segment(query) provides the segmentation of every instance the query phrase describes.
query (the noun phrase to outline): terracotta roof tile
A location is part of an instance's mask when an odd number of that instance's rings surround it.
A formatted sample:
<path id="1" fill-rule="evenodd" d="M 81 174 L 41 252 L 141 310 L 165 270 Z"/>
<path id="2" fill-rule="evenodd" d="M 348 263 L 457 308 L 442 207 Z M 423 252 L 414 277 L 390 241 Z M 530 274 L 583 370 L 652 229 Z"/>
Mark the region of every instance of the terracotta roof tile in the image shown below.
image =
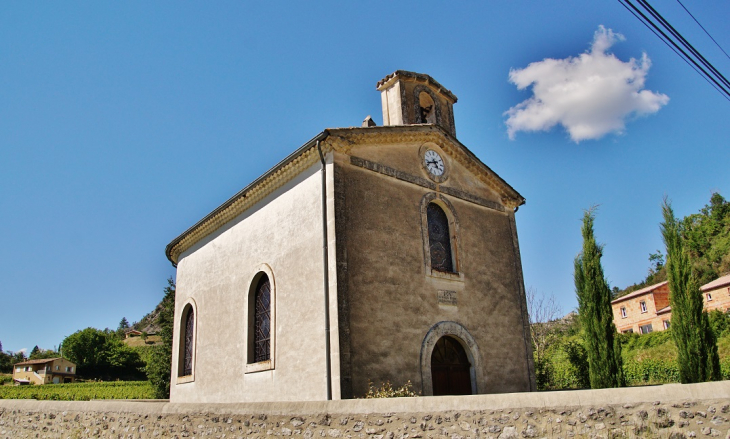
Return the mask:
<path id="1" fill-rule="evenodd" d="M 55 360 L 61 359 L 63 358 L 57 357 L 56 358 L 42 359 L 30 360 L 22 362 L 16 363 L 16 365 L 22 365 L 41 364 L 51 362 Z"/>
<path id="2" fill-rule="evenodd" d="M 721 277 L 700 287 L 700 291 L 705 291 L 710 290 L 730 284 L 730 274 Z"/>
<path id="3" fill-rule="evenodd" d="M 610 303 L 616 303 L 637 297 L 643 295 L 650 293 L 658 288 L 667 284 L 669 282 L 665 281 L 660 283 L 649 286 L 633 292 L 624 296 L 617 298 Z"/>

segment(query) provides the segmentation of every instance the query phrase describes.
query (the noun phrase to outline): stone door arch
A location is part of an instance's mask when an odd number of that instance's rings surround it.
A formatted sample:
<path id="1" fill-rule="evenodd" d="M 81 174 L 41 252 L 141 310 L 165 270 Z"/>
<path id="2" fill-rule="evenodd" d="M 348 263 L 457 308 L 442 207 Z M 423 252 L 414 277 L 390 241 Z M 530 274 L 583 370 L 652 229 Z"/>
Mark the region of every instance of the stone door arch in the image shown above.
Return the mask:
<path id="1" fill-rule="evenodd" d="M 479 387 L 478 382 L 482 381 L 478 348 L 474 339 L 464 327 L 458 323 L 450 321 L 442 321 L 430 328 L 422 343 L 420 364 L 421 368 L 422 390 L 424 395 L 429 396 L 442 393 L 439 384 L 434 390 L 434 378 L 443 380 L 444 367 L 448 366 L 447 362 L 452 364 L 454 373 L 458 376 L 458 364 L 462 365 L 462 380 L 467 379 L 464 375 L 468 369 L 468 376 L 470 388 L 469 393 L 462 386 L 460 394 L 479 394 Z M 444 354 L 452 358 L 444 360 Z M 434 366 L 442 369 L 434 371 Z M 461 379 L 452 375 L 456 381 Z M 460 355 L 464 355 L 461 359 L 456 358 Z M 437 357 L 434 362 L 434 351 Z M 444 348 L 449 352 L 443 352 Z"/>

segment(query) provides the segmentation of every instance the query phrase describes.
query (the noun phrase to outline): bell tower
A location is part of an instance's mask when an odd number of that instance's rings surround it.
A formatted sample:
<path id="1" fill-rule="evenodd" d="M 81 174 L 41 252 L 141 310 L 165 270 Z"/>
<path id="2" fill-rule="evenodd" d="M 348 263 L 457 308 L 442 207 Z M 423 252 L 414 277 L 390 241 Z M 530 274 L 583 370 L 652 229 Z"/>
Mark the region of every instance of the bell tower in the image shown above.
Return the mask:
<path id="1" fill-rule="evenodd" d="M 379 81 L 376 87 L 381 93 L 381 97 L 383 113 L 383 125 L 398 125 L 431 124 L 437 125 L 456 138 L 453 110 L 453 104 L 457 102 L 457 97 L 428 75 L 408 71 L 398 70 Z"/>

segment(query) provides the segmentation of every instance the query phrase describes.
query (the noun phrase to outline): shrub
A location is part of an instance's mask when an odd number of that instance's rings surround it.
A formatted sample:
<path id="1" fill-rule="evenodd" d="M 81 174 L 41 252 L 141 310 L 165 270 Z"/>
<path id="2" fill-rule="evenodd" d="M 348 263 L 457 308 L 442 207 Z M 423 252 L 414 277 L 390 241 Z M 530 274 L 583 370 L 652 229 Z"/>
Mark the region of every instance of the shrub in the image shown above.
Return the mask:
<path id="1" fill-rule="evenodd" d="M 658 384 L 673 383 L 679 382 L 679 369 L 676 361 L 672 360 L 665 360 L 648 358 L 640 361 L 629 361 L 624 364 L 624 371 L 627 382 L 630 385 Z"/>
<path id="2" fill-rule="evenodd" d="M 415 397 L 420 395 L 413 391 L 411 383 L 409 379 L 406 383 L 399 387 L 393 388 L 391 382 L 381 383 L 381 387 L 375 388 L 372 382 L 368 381 L 368 391 L 365 397 L 366 399 L 381 398 L 404 397 Z"/>

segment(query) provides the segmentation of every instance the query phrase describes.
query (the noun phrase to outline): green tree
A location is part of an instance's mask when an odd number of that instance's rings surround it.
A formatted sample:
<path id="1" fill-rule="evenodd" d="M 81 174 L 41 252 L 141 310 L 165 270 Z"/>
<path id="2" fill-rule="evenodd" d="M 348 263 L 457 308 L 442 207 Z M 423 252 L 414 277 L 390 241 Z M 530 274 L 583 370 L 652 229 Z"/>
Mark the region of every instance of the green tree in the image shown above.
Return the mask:
<path id="1" fill-rule="evenodd" d="M 660 225 L 666 249 L 667 260 L 666 264 L 670 293 L 670 304 L 672 308 L 671 325 L 672 335 L 677 348 L 680 379 L 682 383 L 694 383 L 720 379 L 721 375 L 716 340 L 708 319 L 707 313 L 703 311 L 703 301 L 697 278 L 692 269 L 690 258 L 684 247 L 684 241 L 680 233 L 680 226 L 667 199 L 665 199 L 662 207 L 664 222 Z"/>
<path id="2" fill-rule="evenodd" d="M 119 324 L 116 332 L 119 338 L 122 339 L 125 337 L 125 333 L 130 327 L 130 325 L 126 318 L 127 317 L 123 317 Z"/>
<path id="3" fill-rule="evenodd" d="M 8 373 L 12 372 L 11 357 L 8 353 L 3 352 L 2 348 L 2 344 L 0 341 L 0 373 Z"/>
<path id="4" fill-rule="evenodd" d="M 576 258 L 574 264 L 574 278 L 579 307 L 579 316 L 584 333 L 585 350 L 588 361 L 590 384 L 592 388 L 600 388 L 619 387 L 625 385 L 622 367 L 621 347 L 613 320 L 613 315 L 611 305 L 611 291 L 608 283 L 605 279 L 601 263 L 602 247 L 596 243 L 593 226 L 595 217 L 592 209 L 585 212 L 582 226 L 583 246 L 582 251 Z"/>
<path id="5" fill-rule="evenodd" d="M 41 349 L 36 345 L 32 350 L 29 359 L 31 360 L 42 359 L 53 358 L 58 357 L 58 353 L 54 350 L 48 349 Z"/>
<path id="6" fill-rule="evenodd" d="M 42 352 L 38 346 L 36 345 L 31 351 L 29 358 L 32 360 L 35 359 L 39 358 L 38 357 L 41 353 Z"/>
<path id="7" fill-rule="evenodd" d="M 157 317 L 157 323 L 160 328 L 161 343 L 153 347 L 153 350 L 146 368 L 146 374 L 154 389 L 156 398 L 164 399 L 169 398 L 171 373 L 172 353 L 172 343 L 174 319 L 175 295 L 175 283 L 169 277 L 167 286 L 164 290 L 164 296 L 159 306 L 160 310 Z"/>
<path id="8" fill-rule="evenodd" d="M 679 225 L 680 233 L 684 241 L 684 249 L 688 254 L 699 285 L 712 281 L 720 275 L 730 270 L 730 204 L 718 193 L 713 193 L 708 204 L 703 207 L 699 213 L 686 216 Z"/>
<path id="9" fill-rule="evenodd" d="M 66 337 L 63 342 L 64 356 L 76 364 L 78 375 L 88 378 L 107 379 L 139 379 L 143 375 L 141 371 L 144 365 L 137 352 L 120 341 L 116 336 L 115 332 L 108 330 L 104 331 L 93 328 L 86 328 Z"/>

